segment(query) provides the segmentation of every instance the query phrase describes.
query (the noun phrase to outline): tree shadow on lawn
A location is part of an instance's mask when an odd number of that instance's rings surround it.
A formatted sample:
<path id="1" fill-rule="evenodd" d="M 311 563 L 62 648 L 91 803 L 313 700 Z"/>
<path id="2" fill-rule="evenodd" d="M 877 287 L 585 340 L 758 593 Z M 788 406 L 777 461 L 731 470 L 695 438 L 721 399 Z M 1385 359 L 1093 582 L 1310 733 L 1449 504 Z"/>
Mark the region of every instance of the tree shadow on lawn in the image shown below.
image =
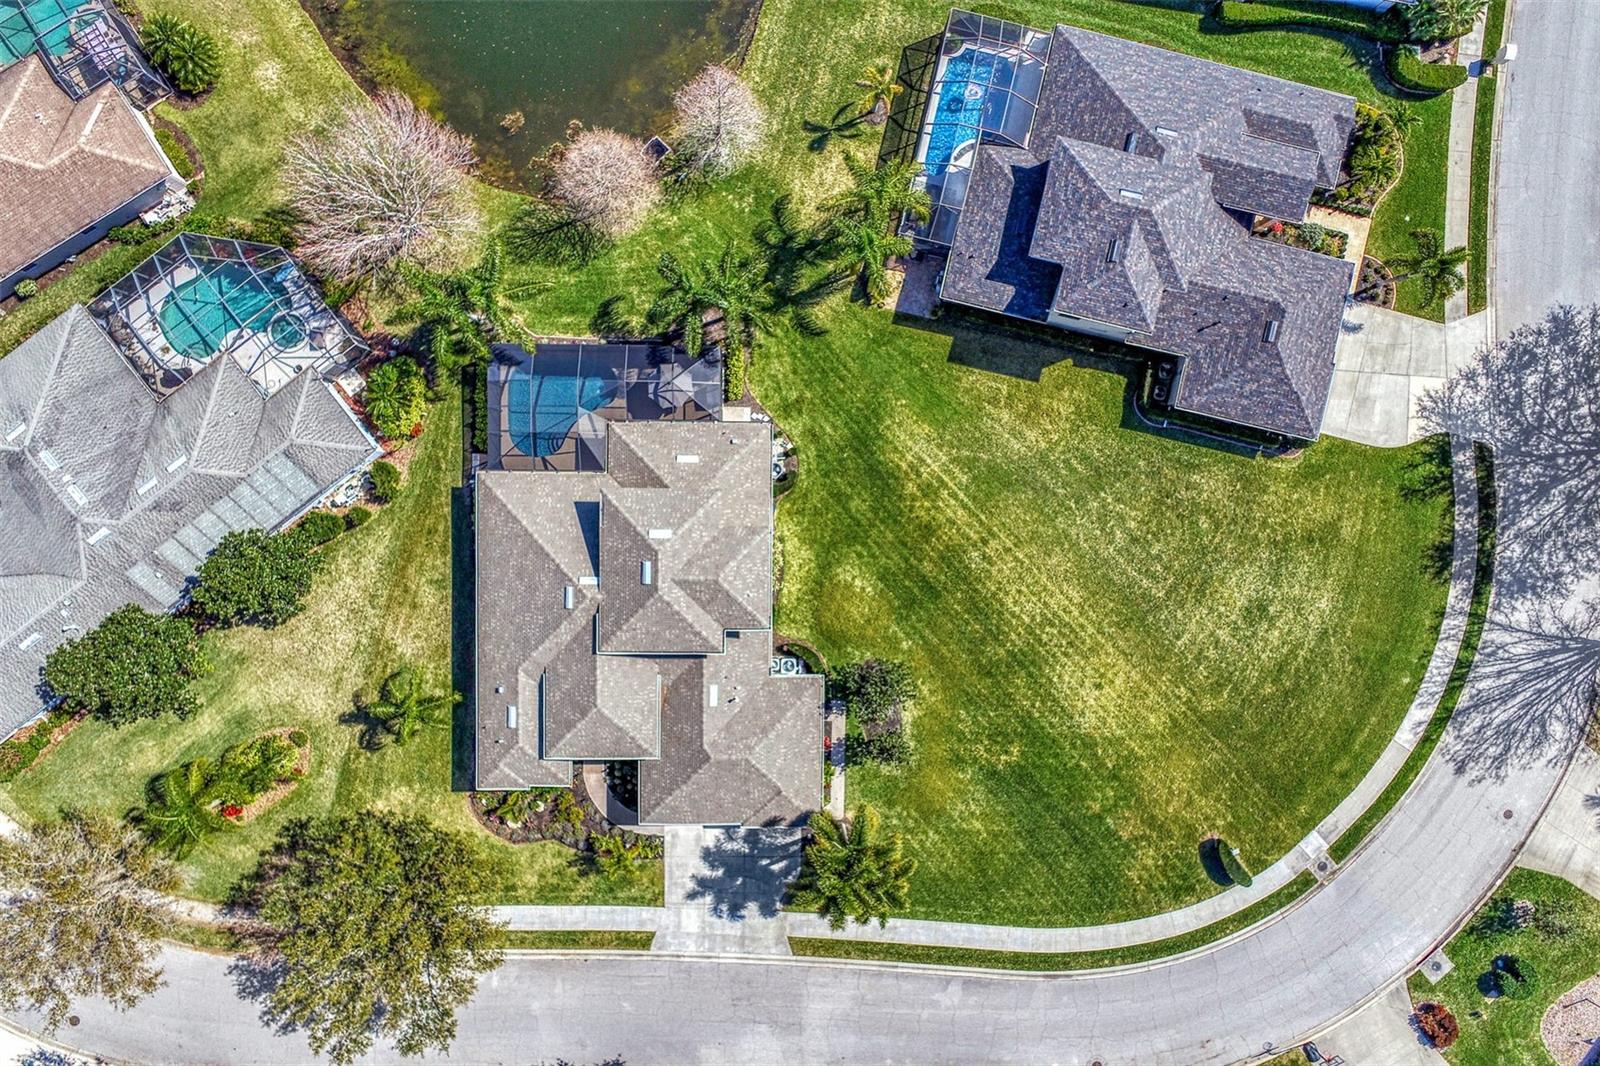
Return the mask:
<path id="1" fill-rule="evenodd" d="M 812 137 L 807 146 L 811 152 L 822 153 L 836 140 L 857 140 L 870 129 L 865 123 L 866 115 L 857 111 L 852 104 L 846 103 L 837 108 L 826 121 L 803 120 L 802 129 Z"/>
<path id="2" fill-rule="evenodd" d="M 1221 887 L 1230 887 L 1235 883 L 1227 872 L 1221 858 L 1221 840 L 1216 837 L 1208 837 L 1200 842 L 1198 849 L 1199 861 L 1206 875 L 1212 882 Z"/>
<path id="3" fill-rule="evenodd" d="M 1444 434 L 1434 434 L 1424 439 L 1408 458 L 1400 486 L 1400 495 L 1407 503 L 1421 503 L 1453 500 L 1453 472 L 1450 438 Z M 1438 528 L 1422 559 L 1423 570 L 1436 581 L 1447 581 L 1453 572 L 1455 529 L 1453 505 L 1442 508 Z"/>

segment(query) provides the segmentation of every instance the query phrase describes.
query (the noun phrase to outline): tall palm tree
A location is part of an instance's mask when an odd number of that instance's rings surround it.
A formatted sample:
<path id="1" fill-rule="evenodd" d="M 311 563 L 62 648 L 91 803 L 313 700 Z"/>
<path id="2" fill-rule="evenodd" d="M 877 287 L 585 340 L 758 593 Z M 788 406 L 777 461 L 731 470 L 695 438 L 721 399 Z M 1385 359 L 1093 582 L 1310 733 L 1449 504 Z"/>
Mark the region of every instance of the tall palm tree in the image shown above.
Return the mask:
<path id="1" fill-rule="evenodd" d="M 1398 271 L 1393 279 L 1394 284 L 1413 279 L 1418 280 L 1422 286 L 1423 306 L 1429 308 L 1436 306 L 1464 287 L 1465 281 L 1460 269 L 1471 257 L 1465 246 L 1444 250 L 1442 237 L 1436 231 L 1419 229 L 1410 233 L 1417 250 L 1412 255 L 1391 259 L 1389 265 Z"/>
<path id="2" fill-rule="evenodd" d="M 209 759 L 198 758 L 157 778 L 152 790 L 153 797 L 140 819 L 156 845 L 178 858 L 186 857 L 207 834 L 225 827 L 228 823 L 214 805 L 216 798 L 211 784 L 215 769 Z"/>
<path id="3" fill-rule="evenodd" d="M 913 249 L 913 240 L 889 229 L 887 222 L 881 218 L 846 215 L 833 220 L 830 228 L 834 247 L 841 261 L 851 264 L 852 273 L 858 271 L 863 275 L 866 293 L 871 303 L 880 303 L 888 295 L 889 275 L 886 264 L 891 257 L 910 255 Z"/>
<path id="4" fill-rule="evenodd" d="M 404 745 L 426 726 L 449 725 L 449 710 L 462 700 L 458 692 L 431 693 L 421 672 L 408 665 L 396 670 L 387 677 L 381 686 L 377 698 L 369 709 L 374 716 L 384 723 L 399 745 Z"/>
<path id="5" fill-rule="evenodd" d="M 833 216 L 854 215 L 865 218 L 881 218 L 887 221 L 908 212 L 919 221 L 926 221 L 931 215 L 931 202 L 927 193 L 911 184 L 920 172 L 920 165 L 912 160 L 893 160 L 876 167 L 847 154 L 843 159 L 852 179 L 852 188 L 826 201 L 825 210 Z"/>
<path id="6" fill-rule="evenodd" d="M 867 65 L 862 77 L 855 80 L 854 85 L 863 91 L 856 103 L 869 124 L 877 126 L 885 123 L 894 100 L 905 88 L 898 81 L 895 66 L 891 61 Z"/>
<path id="7" fill-rule="evenodd" d="M 891 912 L 905 909 L 909 894 L 909 881 L 916 868 L 915 862 L 902 856 L 903 842 L 899 834 L 884 835 L 879 814 L 870 805 L 858 808 L 846 826 L 824 811 L 812 817 L 810 825 L 814 841 L 806 848 L 804 866 L 792 892 L 792 901 L 799 907 L 816 909 L 834 929 L 842 929 L 849 917 L 863 924 L 875 919 L 884 927 Z"/>
<path id="8" fill-rule="evenodd" d="M 531 286 L 507 287 L 503 266 L 503 250 L 499 241 L 492 241 L 479 263 L 465 270 L 447 273 L 428 272 L 409 264 L 400 264 L 400 273 L 413 291 L 413 298 L 395 311 L 394 318 L 401 322 L 416 322 L 425 333 L 431 357 L 441 370 L 449 372 L 488 360 L 492 338 L 512 327 L 508 300 Z"/>
<path id="9" fill-rule="evenodd" d="M 681 333 L 685 350 L 692 356 L 699 356 L 706 342 L 708 326 L 714 334 L 723 326 L 738 341 L 742 351 L 753 344 L 757 334 L 770 328 L 774 304 L 770 287 L 765 282 L 765 268 L 751 253 L 730 241 L 714 261 L 682 263 L 671 252 L 663 253 L 657 267 L 665 284 L 647 312 L 647 321 L 656 331 Z"/>

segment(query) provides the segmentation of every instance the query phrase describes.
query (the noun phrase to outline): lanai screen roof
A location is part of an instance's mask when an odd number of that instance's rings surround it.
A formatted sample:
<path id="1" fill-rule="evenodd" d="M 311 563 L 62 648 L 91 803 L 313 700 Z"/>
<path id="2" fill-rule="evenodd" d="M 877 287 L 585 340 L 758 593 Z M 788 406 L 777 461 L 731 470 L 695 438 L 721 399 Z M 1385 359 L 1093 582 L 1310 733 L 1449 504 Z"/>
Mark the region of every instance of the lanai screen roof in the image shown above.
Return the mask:
<path id="1" fill-rule="evenodd" d="M 270 395 L 306 370 L 324 374 L 356 358 L 367 347 L 325 303 L 283 248 L 185 232 L 175 238 L 93 301 L 88 309 L 159 395 L 169 392 L 220 354 L 231 357 L 264 395 Z"/>
<path id="2" fill-rule="evenodd" d="M 129 26 L 101 0 L 0 0 L 0 68 L 9 65 L 36 51 L 65 92 L 79 100 L 108 81 L 118 84 L 138 105 L 147 107 L 170 93 L 165 81 L 147 64 Z"/>
<path id="3" fill-rule="evenodd" d="M 1050 34 L 1014 23 L 957 9 L 949 15 L 931 89 L 923 129 L 916 148 L 916 159 L 924 165 L 920 179 L 934 204 L 929 221 L 915 226 L 916 236 L 949 245 L 956 228 L 979 142 L 1015 146 L 1026 145 L 1033 122 L 1051 42 Z"/>

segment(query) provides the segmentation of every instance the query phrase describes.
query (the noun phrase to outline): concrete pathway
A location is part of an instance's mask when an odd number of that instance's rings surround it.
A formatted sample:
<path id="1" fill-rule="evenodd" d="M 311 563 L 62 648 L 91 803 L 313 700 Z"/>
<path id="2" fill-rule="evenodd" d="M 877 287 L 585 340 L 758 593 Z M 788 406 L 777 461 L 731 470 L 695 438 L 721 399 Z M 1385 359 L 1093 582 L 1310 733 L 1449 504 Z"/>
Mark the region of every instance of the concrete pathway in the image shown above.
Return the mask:
<path id="1" fill-rule="evenodd" d="M 1467 244 L 1470 224 L 1471 165 L 1478 78 L 1470 78 L 1453 92 L 1448 154 L 1445 231 L 1445 248 L 1452 248 Z M 1457 62 L 1474 70 L 1481 55 L 1485 19 L 1481 15 L 1474 30 L 1459 40 Z M 1447 322 L 1463 318 L 1467 315 L 1466 289 L 1447 299 L 1445 310 Z M 1468 276 L 1476 267 L 1470 263 L 1467 268 Z"/>
<path id="2" fill-rule="evenodd" d="M 652 950 L 667 952 L 731 952 L 768 955 L 790 954 L 780 905 L 785 887 L 799 871 L 802 852 L 800 831 L 785 829 L 750 829 L 674 826 L 665 831 L 665 900 Z"/>
<path id="3" fill-rule="evenodd" d="M 1372 1001 L 1368 1006 L 1331 1029 L 1316 1040 L 1317 1047 L 1324 1057 L 1341 1056 L 1348 1066 L 1444 1066 L 1447 1060 L 1423 1040 L 1411 1024 L 1412 1003 L 1404 984 L 1398 984 L 1385 995 Z"/>
<path id="4" fill-rule="evenodd" d="M 1581 749 L 1560 789 L 1534 831 L 1519 859 L 1519 865 L 1561 877 L 1593 896 L 1600 899 L 1600 758 L 1590 747 Z"/>

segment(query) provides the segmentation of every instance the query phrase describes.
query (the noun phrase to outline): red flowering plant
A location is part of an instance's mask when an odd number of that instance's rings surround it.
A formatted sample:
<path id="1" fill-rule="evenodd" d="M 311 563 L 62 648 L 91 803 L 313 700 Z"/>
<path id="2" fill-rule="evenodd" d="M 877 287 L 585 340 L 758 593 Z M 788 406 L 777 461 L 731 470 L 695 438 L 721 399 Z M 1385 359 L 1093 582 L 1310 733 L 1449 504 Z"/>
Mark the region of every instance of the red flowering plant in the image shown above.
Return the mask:
<path id="1" fill-rule="evenodd" d="M 229 818 L 235 818 L 240 817 L 243 813 L 244 808 L 236 804 L 225 804 L 222 809 L 223 816 Z"/>

